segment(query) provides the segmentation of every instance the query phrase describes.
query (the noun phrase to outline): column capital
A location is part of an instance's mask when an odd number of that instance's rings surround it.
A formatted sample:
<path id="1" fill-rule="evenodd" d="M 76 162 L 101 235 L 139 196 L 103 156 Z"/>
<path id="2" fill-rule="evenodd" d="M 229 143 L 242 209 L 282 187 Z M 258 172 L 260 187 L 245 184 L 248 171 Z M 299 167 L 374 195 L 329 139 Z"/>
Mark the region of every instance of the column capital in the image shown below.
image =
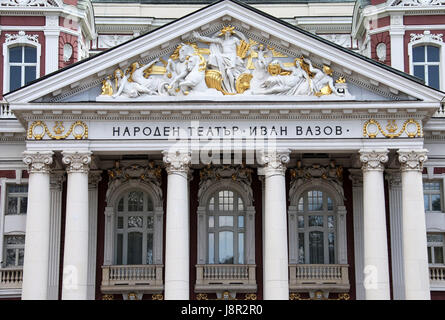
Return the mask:
<path id="1" fill-rule="evenodd" d="M 428 150 L 424 149 L 408 150 L 398 149 L 399 158 L 398 159 L 401 165 L 401 172 L 408 171 L 418 171 L 422 172 L 424 163 L 427 159 L 427 154 Z"/>
<path id="2" fill-rule="evenodd" d="M 50 167 L 53 162 L 53 151 L 24 151 L 23 154 L 23 160 L 26 165 L 28 165 L 28 169 L 29 173 L 50 173 Z"/>
<path id="3" fill-rule="evenodd" d="M 95 189 L 97 188 L 98 184 L 102 179 L 102 171 L 100 170 L 89 171 L 89 179 L 88 183 L 89 185 L 89 189 Z"/>
<path id="4" fill-rule="evenodd" d="M 163 160 L 166 166 L 166 170 L 168 174 L 183 174 L 187 179 L 190 168 L 189 167 L 191 163 L 191 152 L 184 150 L 177 150 L 175 151 L 163 151 L 163 156 L 164 154 Z"/>
<path id="5" fill-rule="evenodd" d="M 359 151 L 360 155 L 360 160 L 362 164 L 362 171 L 366 172 L 367 171 L 384 171 L 384 164 L 389 160 L 388 153 L 388 149 L 371 149 L 369 150 L 363 149 Z"/>
<path id="6" fill-rule="evenodd" d="M 263 151 L 260 157 L 262 164 L 263 162 L 265 176 L 281 175 L 285 174 L 287 162 L 288 164 L 290 160 L 290 150 L 277 150 L 275 151 Z"/>
<path id="7" fill-rule="evenodd" d="M 88 151 L 63 151 L 62 154 L 63 155 L 62 162 L 67 165 L 66 169 L 68 173 L 89 173 L 89 165 L 91 161 L 91 156 L 92 152 Z"/>

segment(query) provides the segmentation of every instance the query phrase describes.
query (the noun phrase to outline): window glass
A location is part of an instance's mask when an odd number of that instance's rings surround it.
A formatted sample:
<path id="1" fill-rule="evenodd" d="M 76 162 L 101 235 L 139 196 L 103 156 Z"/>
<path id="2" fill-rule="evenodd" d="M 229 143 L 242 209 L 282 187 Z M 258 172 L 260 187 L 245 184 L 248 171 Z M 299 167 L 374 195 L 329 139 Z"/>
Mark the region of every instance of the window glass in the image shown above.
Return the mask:
<path id="1" fill-rule="evenodd" d="M 122 253 L 124 252 L 122 251 L 123 245 L 123 236 L 122 234 L 118 234 L 117 237 L 117 251 L 116 264 L 118 265 L 122 265 L 123 263 Z"/>
<path id="2" fill-rule="evenodd" d="M 153 264 L 153 234 L 149 233 L 148 235 L 147 233 L 147 251 L 146 264 Z"/>
<path id="3" fill-rule="evenodd" d="M 434 88 L 439 89 L 440 89 L 440 83 L 439 66 L 437 65 L 432 65 L 434 66 L 429 65 L 428 68 L 428 85 Z"/>
<path id="4" fill-rule="evenodd" d="M 129 232 L 128 235 L 127 257 L 127 264 L 131 265 L 142 264 L 142 254 L 141 256 L 142 248 L 142 233 L 138 232 Z"/>
<path id="5" fill-rule="evenodd" d="M 208 263 L 210 264 L 214 264 L 214 233 L 209 233 L 208 236 Z"/>
<path id="6" fill-rule="evenodd" d="M 9 48 L 9 62 L 15 63 L 19 63 L 22 62 L 22 47 L 20 46 L 16 46 L 18 47 L 13 47 Z"/>
<path id="7" fill-rule="evenodd" d="M 128 228 L 142 228 L 143 222 L 143 218 L 139 216 L 131 216 L 129 217 L 128 218 Z"/>
<path id="8" fill-rule="evenodd" d="M 302 228 L 306 227 L 304 225 L 304 216 L 300 215 L 297 218 L 298 228 Z"/>
<path id="9" fill-rule="evenodd" d="M 9 235 L 5 237 L 5 258 L 4 256 L 5 263 L 5 267 L 12 267 L 23 266 L 24 254 L 25 236 L 21 235 Z"/>
<path id="10" fill-rule="evenodd" d="M 233 232 L 227 231 L 221 231 L 223 232 L 219 232 L 219 263 L 222 264 L 232 264 L 234 263 L 233 246 Z"/>
<path id="11" fill-rule="evenodd" d="M 313 232 L 309 232 L 309 243 L 310 263 L 313 264 L 323 264 L 324 262 L 323 233 L 324 232 L 314 231 Z"/>
<path id="12" fill-rule="evenodd" d="M 438 264 L 442 264 L 444 263 L 443 252 L 443 247 L 434 247 L 434 253 L 435 263 Z"/>
<path id="13" fill-rule="evenodd" d="M 238 262 L 239 264 L 243 264 L 244 262 L 244 233 L 239 233 L 238 236 Z"/>
<path id="14" fill-rule="evenodd" d="M 21 67 L 19 66 L 11 66 L 10 69 L 10 82 L 9 87 L 10 85 L 10 91 L 20 88 L 22 86 L 21 83 Z"/>
<path id="15" fill-rule="evenodd" d="M 323 227 L 323 216 L 319 215 L 315 216 L 309 216 L 309 227 Z"/>
<path id="16" fill-rule="evenodd" d="M 229 226 L 233 226 L 233 216 L 219 216 L 219 227 Z"/>
<path id="17" fill-rule="evenodd" d="M 425 78 L 425 68 L 422 64 L 422 66 L 414 66 L 414 76 L 415 76 L 423 80 L 427 80 Z"/>
<path id="18" fill-rule="evenodd" d="M 137 191 L 133 191 L 128 194 L 128 211 L 143 211 L 143 192 Z"/>
<path id="19" fill-rule="evenodd" d="M 240 215 L 238 217 L 238 227 L 240 228 L 244 228 L 244 216 Z"/>
<path id="20" fill-rule="evenodd" d="M 418 47 L 413 47 L 413 62 L 424 62 L 425 60 L 425 46 L 416 46 Z"/>
<path id="21" fill-rule="evenodd" d="M 37 61 L 37 51 L 35 47 L 27 46 L 25 46 L 24 49 L 24 62 L 27 63 L 36 63 Z"/>
<path id="22" fill-rule="evenodd" d="M 28 189 L 27 185 L 22 185 L 9 184 L 7 187 L 7 203 L 6 214 L 9 215 L 22 214 L 26 214 L 27 211 Z"/>
<path id="23" fill-rule="evenodd" d="M 329 257 L 329 262 L 330 264 L 334 264 L 335 262 L 335 236 L 333 232 L 330 232 L 328 235 L 328 239 Z"/>
<path id="24" fill-rule="evenodd" d="M 427 58 L 428 62 L 439 62 L 440 60 L 440 48 L 435 46 L 427 46 Z"/>
<path id="25" fill-rule="evenodd" d="M 304 233 L 299 233 L 298 236 L 298 263 L 300 264 L 304 264 L 305 262 L 305 252 L 304 247 L 305 249 Z"/>

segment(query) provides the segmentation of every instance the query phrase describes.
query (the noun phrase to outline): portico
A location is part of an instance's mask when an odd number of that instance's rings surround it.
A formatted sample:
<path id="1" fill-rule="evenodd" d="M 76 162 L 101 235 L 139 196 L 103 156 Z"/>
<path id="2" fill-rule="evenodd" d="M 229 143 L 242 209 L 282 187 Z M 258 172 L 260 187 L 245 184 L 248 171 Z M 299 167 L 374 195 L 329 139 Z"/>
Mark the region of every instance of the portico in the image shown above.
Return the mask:
<path id="1" fill-rule="evenodd" d="M 29 168 L 29 196 L 22 298 L 27 299 L 48 299 L 57 288 L 51 275 L 62 257 L 62 299 L 280 299 L 391 299 L 391 292 L 403 282 L 401 289 L 407 299 L 430 299 L 425 218 L 422 191 L 422 171 L 428 154 L 423 141 L 423 124 L 440 106 L 442 94 L 399 72 L 377 64 L 230 1 L 223 1 L 156 31 L 7 95 L 9 106 L 28 133 L 24 160 Z M 66 180 L 63 197 L 51 198 L 51 182 L 56 175 Z M 390 269 L 403 264 L 404 279 L 390 279 Z M 400 229 L 388 228 L 388 215 L 399 214 Z M 401 186 L 396 190 L 386 185 L 385 179 L 392 179 L 399 174 Z M 54 244 L 63 227 L 63 250 L 56 250 Z M 400 246 L 391 246 L 391 258 L 387 244 L 400 238 Z M 54 204 L 64 202 L 66 209 Z M 386 200 L 392 211 L 387 213 Z"/>

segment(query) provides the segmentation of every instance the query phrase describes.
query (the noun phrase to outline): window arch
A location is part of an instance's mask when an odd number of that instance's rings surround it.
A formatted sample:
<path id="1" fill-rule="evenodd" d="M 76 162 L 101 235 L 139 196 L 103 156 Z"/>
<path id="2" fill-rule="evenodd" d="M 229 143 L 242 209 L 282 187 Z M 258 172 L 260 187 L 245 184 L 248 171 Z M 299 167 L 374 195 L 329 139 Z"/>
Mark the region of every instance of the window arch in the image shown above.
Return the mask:
<path id="1" fill-rule="evenodd" d="M 290 264 L 347 264 L 346 223 L 346 211 L 343 200 L 343 194 L 341 186 L 335 182 L 321 179 L 316 179 L 304 183 L 300 182 L 295 182 L 295 188 L 291 188 L 289 196 L 290 200 L 289 213 L 289 258 Z"/>
<path id="2" fill-rule="evenodd" d="M 115 264 L 120 265 L 153 264 L 153 253 L 154 219 L 153 202 L 151 198 L 148 194 L 141 190 L 136 189 L 125 193 L 118 201 L 117 209 L 116 238 L 116 250 L 115 255 L 116 259 Z"/>
<path id="3" fill-rule="evenodd" d="M 3 64 L 4 68 L 3 83 L 3 92 L 8 92 L 19 88 L 38 78 L 40 75 L 40 65 L 41 47 L 38 41 L 38 35 L 29 35 L 22 31 L 17 34 L 6 34 L 6 39 L 3 45 L 3 55 L 4 59 Z"/>
<path id="4" fill-rule="evenodd" d="M 217 181 L 207 181 L 201 185 L 199 195 L 199 206 L 197 211 L 198 223 L 198 255 L 197 260 L 198 264 L 240 264 L 255 265 L 255 212 L 249 181 L 234 181 L 231 179 L 222 179 Z"/>
<path id="5" fill-rule="evenodd" d="M 245 218 L 244 203 L 242 198 L 237 192 L 230 189 L 224 189 L 214 193 L 210 199 L 207 206 L 208 242 L 207 263 L 212 264 L 245 264 Z"/>
<path id="6" fill-rule="evenodd" d="M 299 199 L 298 204 L 297 218 L 298 240 L 298 263 L 302 264 L 306 263 L 315 264 L 332 264 L 336 263 L 336 250 L 335 246 L 336 234 L 336 221 L 332 198 L 325 192 L 318 190 L 310 190 L 303 193 Z"/>
<path id="7" fill-rule="evenodd" d="M 424 80 L 426 84 L 437 89 L 440 89 L 440 51 L 440 47 L 436 45 L 425 44 L 413 46 L 412 51 L 412 57 L 413 73 L 415 76 Z"/>
<path id="8" fill-rule="evenodd" d="M 408 49 L 410 73 L 424 80 L 426 84 L 440 90 L 445 90 L 445 78 L 444 74 L 445 66 L 445 46 L 441 34 L 434 34 L 427 30 L 419 34 L 411 33 L 411 39 L 408 45 Z"/>

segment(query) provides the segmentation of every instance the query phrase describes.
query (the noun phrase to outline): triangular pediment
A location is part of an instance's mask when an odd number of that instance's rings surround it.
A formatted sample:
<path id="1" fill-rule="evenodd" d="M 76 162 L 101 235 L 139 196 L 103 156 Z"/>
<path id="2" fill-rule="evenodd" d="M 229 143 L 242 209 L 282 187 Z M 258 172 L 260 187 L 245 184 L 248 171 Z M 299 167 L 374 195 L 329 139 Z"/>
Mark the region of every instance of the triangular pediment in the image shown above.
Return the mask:
<path id="1" fill-rule="evenodd" d="M 438 102 L 443 97 L 443 93 L 425 86 L 412 77 L 350 51 L 236 1 L 225 0 L 211 5 L 144 35 L 90 58 L 46 76 L 20 89 L 5 96 L 9 103 L 48 102 L 125 102 L 202 100 L 223 101 L 243 100 L 298 101 L 420 101 Z"/>

